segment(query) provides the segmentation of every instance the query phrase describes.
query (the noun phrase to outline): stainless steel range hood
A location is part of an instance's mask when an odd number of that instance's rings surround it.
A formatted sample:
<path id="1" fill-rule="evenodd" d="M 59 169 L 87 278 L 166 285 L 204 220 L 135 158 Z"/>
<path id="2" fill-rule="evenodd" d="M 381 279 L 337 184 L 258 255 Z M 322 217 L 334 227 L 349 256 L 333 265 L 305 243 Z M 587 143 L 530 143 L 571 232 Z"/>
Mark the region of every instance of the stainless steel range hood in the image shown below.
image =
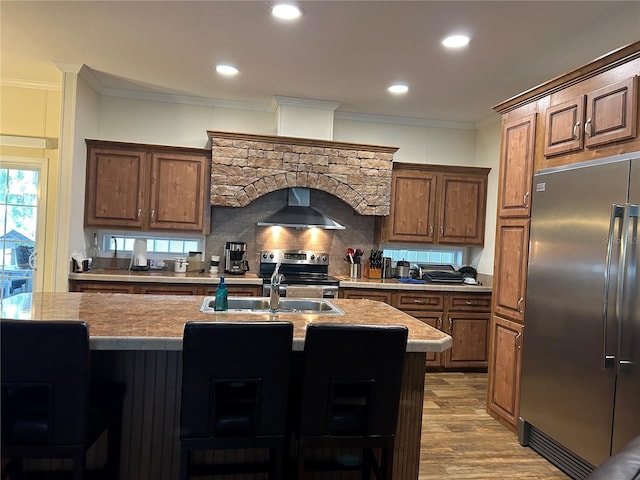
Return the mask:
<path id="1" fill-rule="evenodd" d="M 258 226 L 278 226 L 302 229 L 311 228 L 316 228 L 338 230 L 342 230 L 346 228 L 319 212 L 310 206 L 310 192 L 308 188 L 296 188 L 288 188 L 288 198 L 287 205 L 283 208 L 267 218 L 257 223 Z"/>

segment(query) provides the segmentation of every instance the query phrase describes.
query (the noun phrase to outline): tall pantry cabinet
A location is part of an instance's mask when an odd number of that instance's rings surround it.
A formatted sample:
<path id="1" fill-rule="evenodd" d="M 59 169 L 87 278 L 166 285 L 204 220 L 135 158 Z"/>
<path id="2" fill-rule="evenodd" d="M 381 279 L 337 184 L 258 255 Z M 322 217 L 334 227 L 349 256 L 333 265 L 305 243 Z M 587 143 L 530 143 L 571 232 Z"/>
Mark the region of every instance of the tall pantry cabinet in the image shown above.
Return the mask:
<path id="1" fill-rule="evenodd" d="M 597 59 L 589 64 L 565 74 L 494 107 L 502 116 L 502 130 L 492 304 L 490 331 L 487 412 L 513 430 L 517 430 L 519 414 L 521 357 L 526 345 L 526 296 L 529 237 L 533 175 L 539 170 L 577 163 L 640 150 L 638 86 L 640 73 L 640 42 L 636 42 Z"/>

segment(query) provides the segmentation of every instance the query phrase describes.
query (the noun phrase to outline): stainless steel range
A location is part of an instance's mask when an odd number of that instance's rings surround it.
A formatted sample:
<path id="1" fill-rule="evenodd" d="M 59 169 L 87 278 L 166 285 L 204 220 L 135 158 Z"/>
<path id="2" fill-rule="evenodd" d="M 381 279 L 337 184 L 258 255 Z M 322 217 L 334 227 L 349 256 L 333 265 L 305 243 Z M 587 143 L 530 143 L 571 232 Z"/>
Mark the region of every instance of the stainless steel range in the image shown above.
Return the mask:
<path id="1" fill-rule="evenodd" d="M 280 296 L 286 296 L 287 285 L 305 287 L 322 288 L 323 298 L 338 298 L 339 279 L 328 274 L 329 264 L 329 253 L 301 250 L 266 250 L 261 252 L 260 259 L 259 275 L 263 280 L 263 296 L 270 296 L 271 291 L 270 278 L 279 263 L 279 273 L 285 276 L 280 283 Z"/>

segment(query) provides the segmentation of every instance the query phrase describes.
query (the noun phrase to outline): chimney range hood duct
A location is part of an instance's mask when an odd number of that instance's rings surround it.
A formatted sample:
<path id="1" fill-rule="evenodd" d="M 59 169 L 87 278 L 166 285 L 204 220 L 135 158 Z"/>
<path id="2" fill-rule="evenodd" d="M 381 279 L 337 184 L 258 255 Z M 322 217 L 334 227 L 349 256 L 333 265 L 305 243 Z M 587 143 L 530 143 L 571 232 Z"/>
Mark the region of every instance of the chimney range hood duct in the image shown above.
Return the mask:
<path id="1" fill-rule="evenodd" d="M 342 230 L 346 228 L 309 206 L 310 193 L 308 188 L 296 188 L 288 188 L 288 201 L 286 206 L 264 220 L 257 223 L 258 226 L 278 226 L 302 229 L 311 228 L 316 228 L 338 230 Z"/>

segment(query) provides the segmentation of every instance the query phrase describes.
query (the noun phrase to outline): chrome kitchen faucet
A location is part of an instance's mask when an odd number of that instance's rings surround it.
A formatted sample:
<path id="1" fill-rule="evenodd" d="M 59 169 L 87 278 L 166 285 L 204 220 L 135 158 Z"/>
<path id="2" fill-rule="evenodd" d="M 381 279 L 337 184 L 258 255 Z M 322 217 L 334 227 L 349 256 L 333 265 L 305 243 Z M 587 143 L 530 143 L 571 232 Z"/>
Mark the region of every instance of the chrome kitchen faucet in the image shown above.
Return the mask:
<path id="1" fill-rule="evenodd" d="M 273 314 L 279 309 L 280 299 L 280 293 L 279 288 L 282 281 L 285 275 L 279 274 L 279 270 L 281 263 L 277 262 L 275 266 L 274 270 L 271 276 L 270 283 L 271 287 L 270 294 L 270 310 Z"/>

